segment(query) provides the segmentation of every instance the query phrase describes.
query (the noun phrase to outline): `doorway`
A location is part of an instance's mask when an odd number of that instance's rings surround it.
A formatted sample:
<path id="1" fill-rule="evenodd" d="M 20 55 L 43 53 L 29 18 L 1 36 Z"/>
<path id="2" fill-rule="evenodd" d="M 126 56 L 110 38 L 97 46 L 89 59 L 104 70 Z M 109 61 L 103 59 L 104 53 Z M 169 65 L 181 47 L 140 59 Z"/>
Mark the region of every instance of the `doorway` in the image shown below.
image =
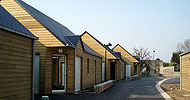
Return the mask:
<path id="1" fill-rule="evenodd" d="M 52 88 L 54 91 L 52 92 L 57 92 L 54 90 L 62 90 L 60 91 L 65 92 L 66 90 L 66 56 L 53 56 L 52 59 Z"/>
<path id="2" fill-rule="evenodd" d="M 134 67 L 134 75 L 138 75 L 138 66 L 135 62 Z"/>
<path id="3" fill-rule="evenodd" d="M 76 57 L 75 61 L 76 59 L 75 64 L 75 91 L 80 91 L 81 89 L 81 57 Z"/>
<path id="4" fill-rule="evenodd" d="M 115 71 L 116 67 L 115 69 L 116 65 L 116 62 L 111 62 L 110 65 L 110 78 L 111 80 L 115 80 Z"/>

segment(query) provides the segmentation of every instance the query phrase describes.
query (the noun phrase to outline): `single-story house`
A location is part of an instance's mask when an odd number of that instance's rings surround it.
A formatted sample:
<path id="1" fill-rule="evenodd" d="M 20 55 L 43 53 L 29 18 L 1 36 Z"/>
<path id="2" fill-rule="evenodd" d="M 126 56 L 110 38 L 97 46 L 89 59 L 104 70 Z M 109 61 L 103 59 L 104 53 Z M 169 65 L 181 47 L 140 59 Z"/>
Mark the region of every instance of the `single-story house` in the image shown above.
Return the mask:
<path id="1" fill-rule="evenodd" d="M 127 62 L 126 69 L 126 76 L 130 76 L 139 75 L 140 73 L 140 64 L 138 60 L 133 56 L 125 49 L 120 45 L 118 43 L 112 50 L 115 52 L 121 52 L 121 58 L 123 59 Z"/>
<path id="2" fill-rule="evenodd" d="M 190 92 L 190 52 L 187 52 L 180 55 L 180 89 L 184 90 L 188 92 Z"/>
<path id="3" fill-rule="evenodd" d="M 108 47 L 103 44 L 98 40 L 86 31 L 82 34 L 82 36 L 81 37 L 83 42 L 85 43 L 103 58 L 102 61 L 102 81 L 111 80 L 120 80 L 125 78 L 125 66 L 126 62 L 120 58 L 120 53 L 118 52 L 114 52 Z"/>
<path id="4" fill-rule="evenodd" d="M 32 100 L 33 96 L 33 90 L 32 92 L 33 84 L 33 78 L 34 58 L 35 51 L 34 48 L 34 42 L 37 38 L 28 30 L 20 23 L 10 14 L 0 5 L 0 99 L 3 100 Z"/>
<path id="5" fill-rule="evenodd" d="M 47 94 L 52 93 L 60 92 L 73 93 L 92 86 L 101 82 L 101 57 L 87 45 L 81 41 L 81 37 L 76 35 L 72 32 L 66 27 L 44 14 L 33 7 L 27 4 L 21 0 L 2 0 L 1 5 L 13 16 L 21 23 L 32 33 L 40 39 L 35 42 L 35 48 L 36 52 L 35 59 L 35 93 Z"/>

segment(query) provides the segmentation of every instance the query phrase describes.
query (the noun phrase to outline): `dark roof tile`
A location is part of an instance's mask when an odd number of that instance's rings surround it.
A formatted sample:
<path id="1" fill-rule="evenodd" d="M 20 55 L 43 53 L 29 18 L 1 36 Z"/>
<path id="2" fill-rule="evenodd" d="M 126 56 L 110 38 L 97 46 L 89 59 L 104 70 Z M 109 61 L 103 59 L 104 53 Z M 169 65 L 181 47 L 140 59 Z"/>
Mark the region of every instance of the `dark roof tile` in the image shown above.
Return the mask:
<path id="1" fill-rule="evenodd" d="M 18 32 L 22 35 L 32 38 L 36 38 L 35 39 L 37 38 L 26 28 L 18 21 L 7 11 L 0 5 L 0 25 L 3 29 L 3 27 L 10 30 L 13 30 L 18 33 Z"/>

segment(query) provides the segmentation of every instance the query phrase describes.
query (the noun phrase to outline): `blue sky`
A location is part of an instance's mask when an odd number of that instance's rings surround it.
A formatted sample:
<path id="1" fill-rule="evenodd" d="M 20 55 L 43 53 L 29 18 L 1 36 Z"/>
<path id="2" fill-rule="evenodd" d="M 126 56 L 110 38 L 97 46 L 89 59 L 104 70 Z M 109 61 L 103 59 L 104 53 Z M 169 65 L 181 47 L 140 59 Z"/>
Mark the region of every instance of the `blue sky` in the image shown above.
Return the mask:
<path id="1" fill-rule="evenodd" d="M 105 44 L 110 42 L 114 45 L 118 44 L 118 43 L 128 50 L 129 52 L 133 53 L 133 47 L 141 47 L 148 48 L 151 52 L 155 49 L 155 58 L 159 57 L 161 59 L 168 62 L 170 61 L 171 55 L 176 49 L 177 43 L 182 42 L 190 37 L 190 0 L 52 0 L 23 0 L 44 13 L 67 27 L 74 33 L 79 35 L 86 31 L 87 31 Z"/>

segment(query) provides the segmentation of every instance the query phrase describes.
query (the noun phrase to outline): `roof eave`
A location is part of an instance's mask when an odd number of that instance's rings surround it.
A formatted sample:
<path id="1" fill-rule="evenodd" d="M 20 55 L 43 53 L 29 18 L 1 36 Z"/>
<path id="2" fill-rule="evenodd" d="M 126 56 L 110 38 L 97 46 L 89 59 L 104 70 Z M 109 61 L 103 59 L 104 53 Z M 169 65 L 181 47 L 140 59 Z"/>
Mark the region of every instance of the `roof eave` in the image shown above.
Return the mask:
<path id="1" fill-rule="evenodd" d="M 0 28 L 8 31 L 16 33 L 23 36 L 31 38 L 35 40 L 36 40 L 40 39 L 37 37 L 28 35 L 24 33 L 10 28 L 0 25 Z"/>

